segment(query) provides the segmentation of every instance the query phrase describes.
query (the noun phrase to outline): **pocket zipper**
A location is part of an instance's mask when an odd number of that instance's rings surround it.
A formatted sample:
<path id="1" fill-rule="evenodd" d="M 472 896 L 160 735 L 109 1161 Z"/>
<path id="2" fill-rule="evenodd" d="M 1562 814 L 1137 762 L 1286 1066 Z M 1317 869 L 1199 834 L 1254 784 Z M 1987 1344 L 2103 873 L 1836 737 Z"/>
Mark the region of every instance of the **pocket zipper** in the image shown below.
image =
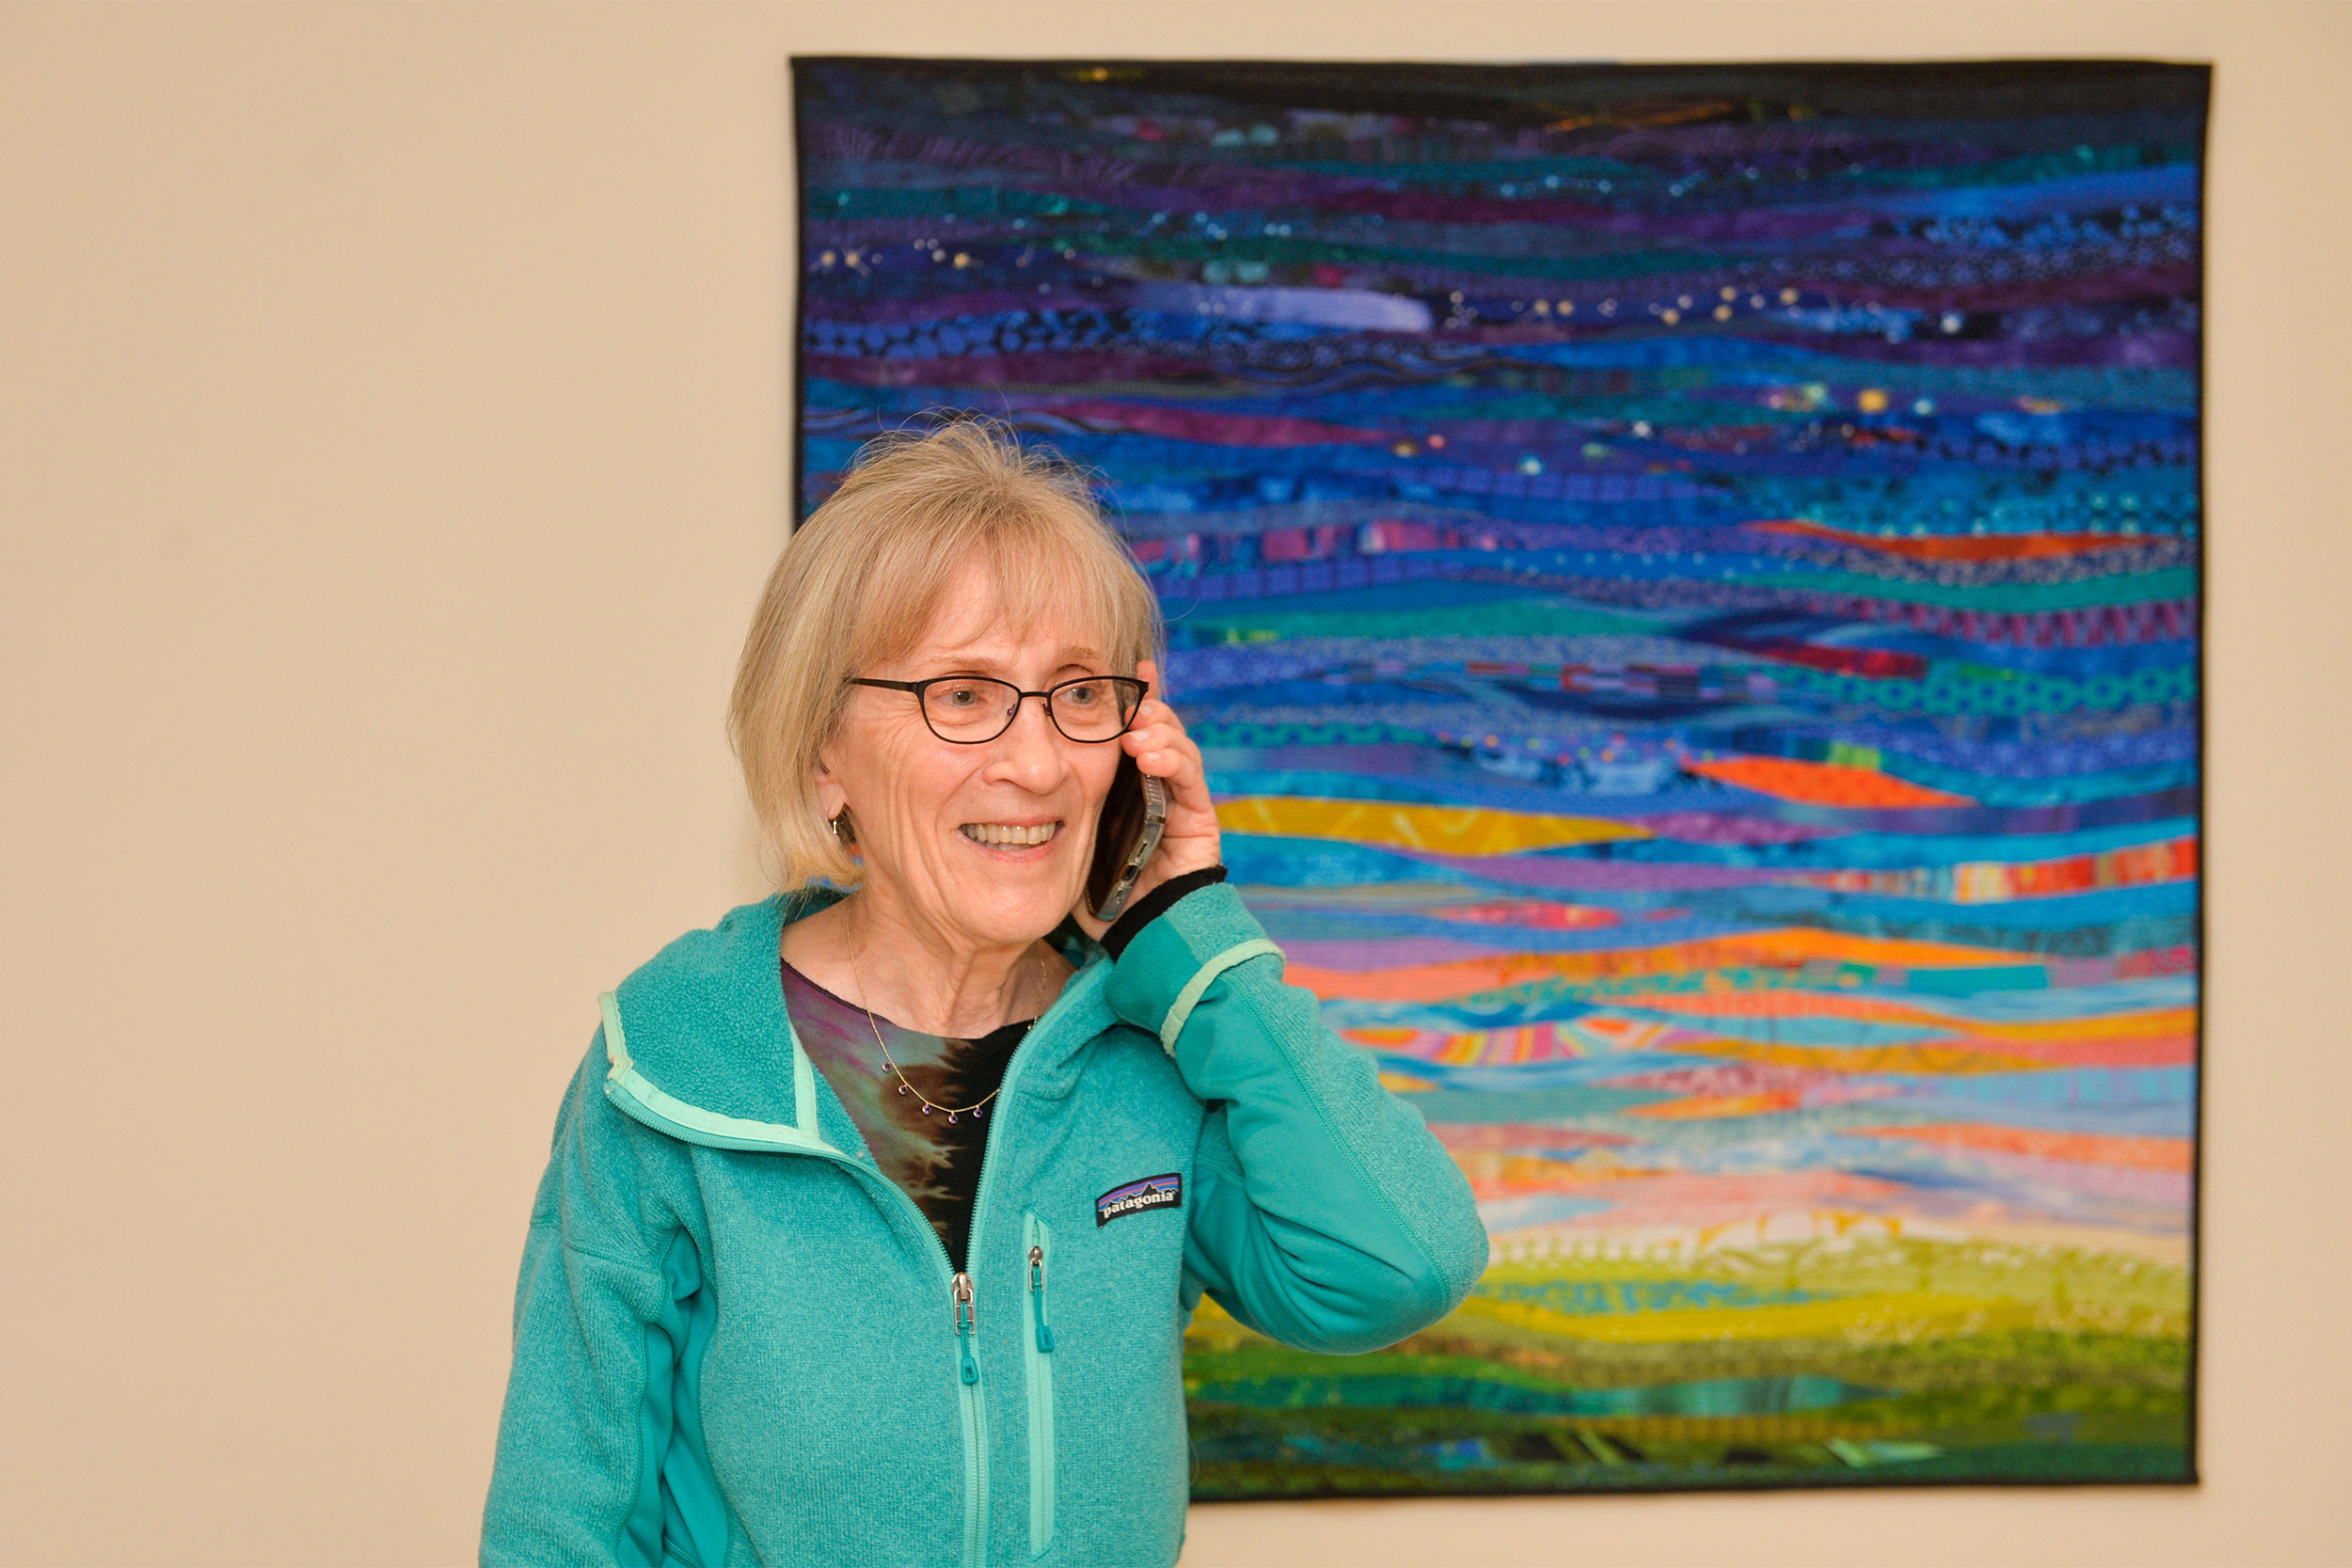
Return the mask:
<path id="1" fill-rule="evenodd" d="M 1055 1347 L 1046 1311 L 1043 1248 L 1041 1244 L 1032 1244 L 1029 1249 L 1030 1291 L 1036 1351 L 1049 1354 Z"/>
<path id="2" fill-rule="evenodd" d="M 1054 1337 L 1048 1313 L 1047 1286 L 1049 1227 L 1033 1212 L 1024 1217 L 1032 1328 L 1024 1344 L 1028 1421 L 1027 1425 L 1030 1495 L 1030 1540 L 1032 1558 L 1043 1556 L 1051 1546 L 1055 1529 L 1056 1488 L 1053 1366 Z"/>

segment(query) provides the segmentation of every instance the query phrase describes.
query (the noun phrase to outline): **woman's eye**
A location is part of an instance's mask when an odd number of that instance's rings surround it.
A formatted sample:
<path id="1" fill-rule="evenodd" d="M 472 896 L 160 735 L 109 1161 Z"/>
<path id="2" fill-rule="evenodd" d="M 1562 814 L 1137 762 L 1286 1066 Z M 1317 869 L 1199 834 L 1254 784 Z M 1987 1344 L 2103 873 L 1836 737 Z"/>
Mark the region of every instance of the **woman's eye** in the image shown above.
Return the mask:
<path id="1" fill-rule="evenodd" d="M 952 707 L 968 707 L 977 705 L 980 701 L 980 693 L 977 688 L 966 685 L 941 688 L 935 694 L 935 699 Z"/>
<path id="2" fill-rule="evenodd" d="M 1098 705 L 1103 701 L 1104 688 L 1097 684 L 1087 684 L 1067 687 L 1062 689 L 1059 699 L 1076 708 Z"/>

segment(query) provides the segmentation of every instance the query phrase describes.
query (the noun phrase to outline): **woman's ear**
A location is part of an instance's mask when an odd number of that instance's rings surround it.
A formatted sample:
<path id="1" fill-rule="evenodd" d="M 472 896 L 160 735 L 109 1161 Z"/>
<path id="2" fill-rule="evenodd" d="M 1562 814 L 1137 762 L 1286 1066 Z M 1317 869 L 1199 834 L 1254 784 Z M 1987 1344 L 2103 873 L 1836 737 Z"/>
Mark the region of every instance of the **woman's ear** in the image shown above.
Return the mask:
<path id="1" fill-rule="evenodd" d="M 824 817 L 830 820 L 838 817 L 846 806 L 846 789 L 821 751 L 812 768 L 811 778 L 815 786 L 814 799 Z"/>

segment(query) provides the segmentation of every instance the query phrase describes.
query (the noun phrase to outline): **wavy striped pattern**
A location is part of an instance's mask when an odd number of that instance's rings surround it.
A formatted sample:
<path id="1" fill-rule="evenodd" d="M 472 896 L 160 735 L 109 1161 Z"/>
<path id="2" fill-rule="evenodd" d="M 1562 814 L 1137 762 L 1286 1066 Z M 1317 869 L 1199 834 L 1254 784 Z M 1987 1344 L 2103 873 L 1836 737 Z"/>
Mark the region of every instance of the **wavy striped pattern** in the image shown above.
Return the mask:
<path id="1" fill-rule="evenodd" d="M 864 438 L 943 406 L 993 413 L 1090 467 L 1169 616 L 1168 687 L 1208 754 L 1234 878 L 1339 1028 L 1420 1108 L 1470 1177 L 1497 1246 L 1488 1279 L 1449 1322 L 1386 1354 L 1334 1361 L 1286 1352 L 1205 1304 L 1191 1332 L 1189 1377 L 1200 1497 L 2185 1478 L 2198 1046 L 2201 69 L 2084 62 L 1903 67 L 1510 68 L 811 59 L 795 66 L 802 194 L 800 502 L 814 506 Z"/>

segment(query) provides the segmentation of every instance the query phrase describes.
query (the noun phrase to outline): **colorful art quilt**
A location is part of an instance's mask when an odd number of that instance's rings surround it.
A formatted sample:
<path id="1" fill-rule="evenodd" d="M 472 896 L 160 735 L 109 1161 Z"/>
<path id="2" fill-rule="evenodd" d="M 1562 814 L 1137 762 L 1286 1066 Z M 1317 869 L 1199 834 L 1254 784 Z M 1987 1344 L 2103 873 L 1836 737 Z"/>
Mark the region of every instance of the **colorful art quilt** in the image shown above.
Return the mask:
<path id="1" fill-rule="evenodd" d="M 1468 1172 L 1494 1243 L 1491 1270 L 1457 1314 L 1388 1353 L 1326 1359 L 1272 1345 L 1204 1303 L 1187 1355 L 1198 1497 L 1944 1482 L 2193 1480 L 2194 1232 L 2200 995 L 2200 330 L 2204 69 L 2116 62 L 1677 68 L 823 60 L 795 62 L 801 205 L 799 504 L 814 506 L 864 438 L 946 407 L 993 414 L 1090 467 L 1168 612 L 1169 689 L 1209 758 L 1233 878 L 1340 1034 L 1373 1053 Z"/>

